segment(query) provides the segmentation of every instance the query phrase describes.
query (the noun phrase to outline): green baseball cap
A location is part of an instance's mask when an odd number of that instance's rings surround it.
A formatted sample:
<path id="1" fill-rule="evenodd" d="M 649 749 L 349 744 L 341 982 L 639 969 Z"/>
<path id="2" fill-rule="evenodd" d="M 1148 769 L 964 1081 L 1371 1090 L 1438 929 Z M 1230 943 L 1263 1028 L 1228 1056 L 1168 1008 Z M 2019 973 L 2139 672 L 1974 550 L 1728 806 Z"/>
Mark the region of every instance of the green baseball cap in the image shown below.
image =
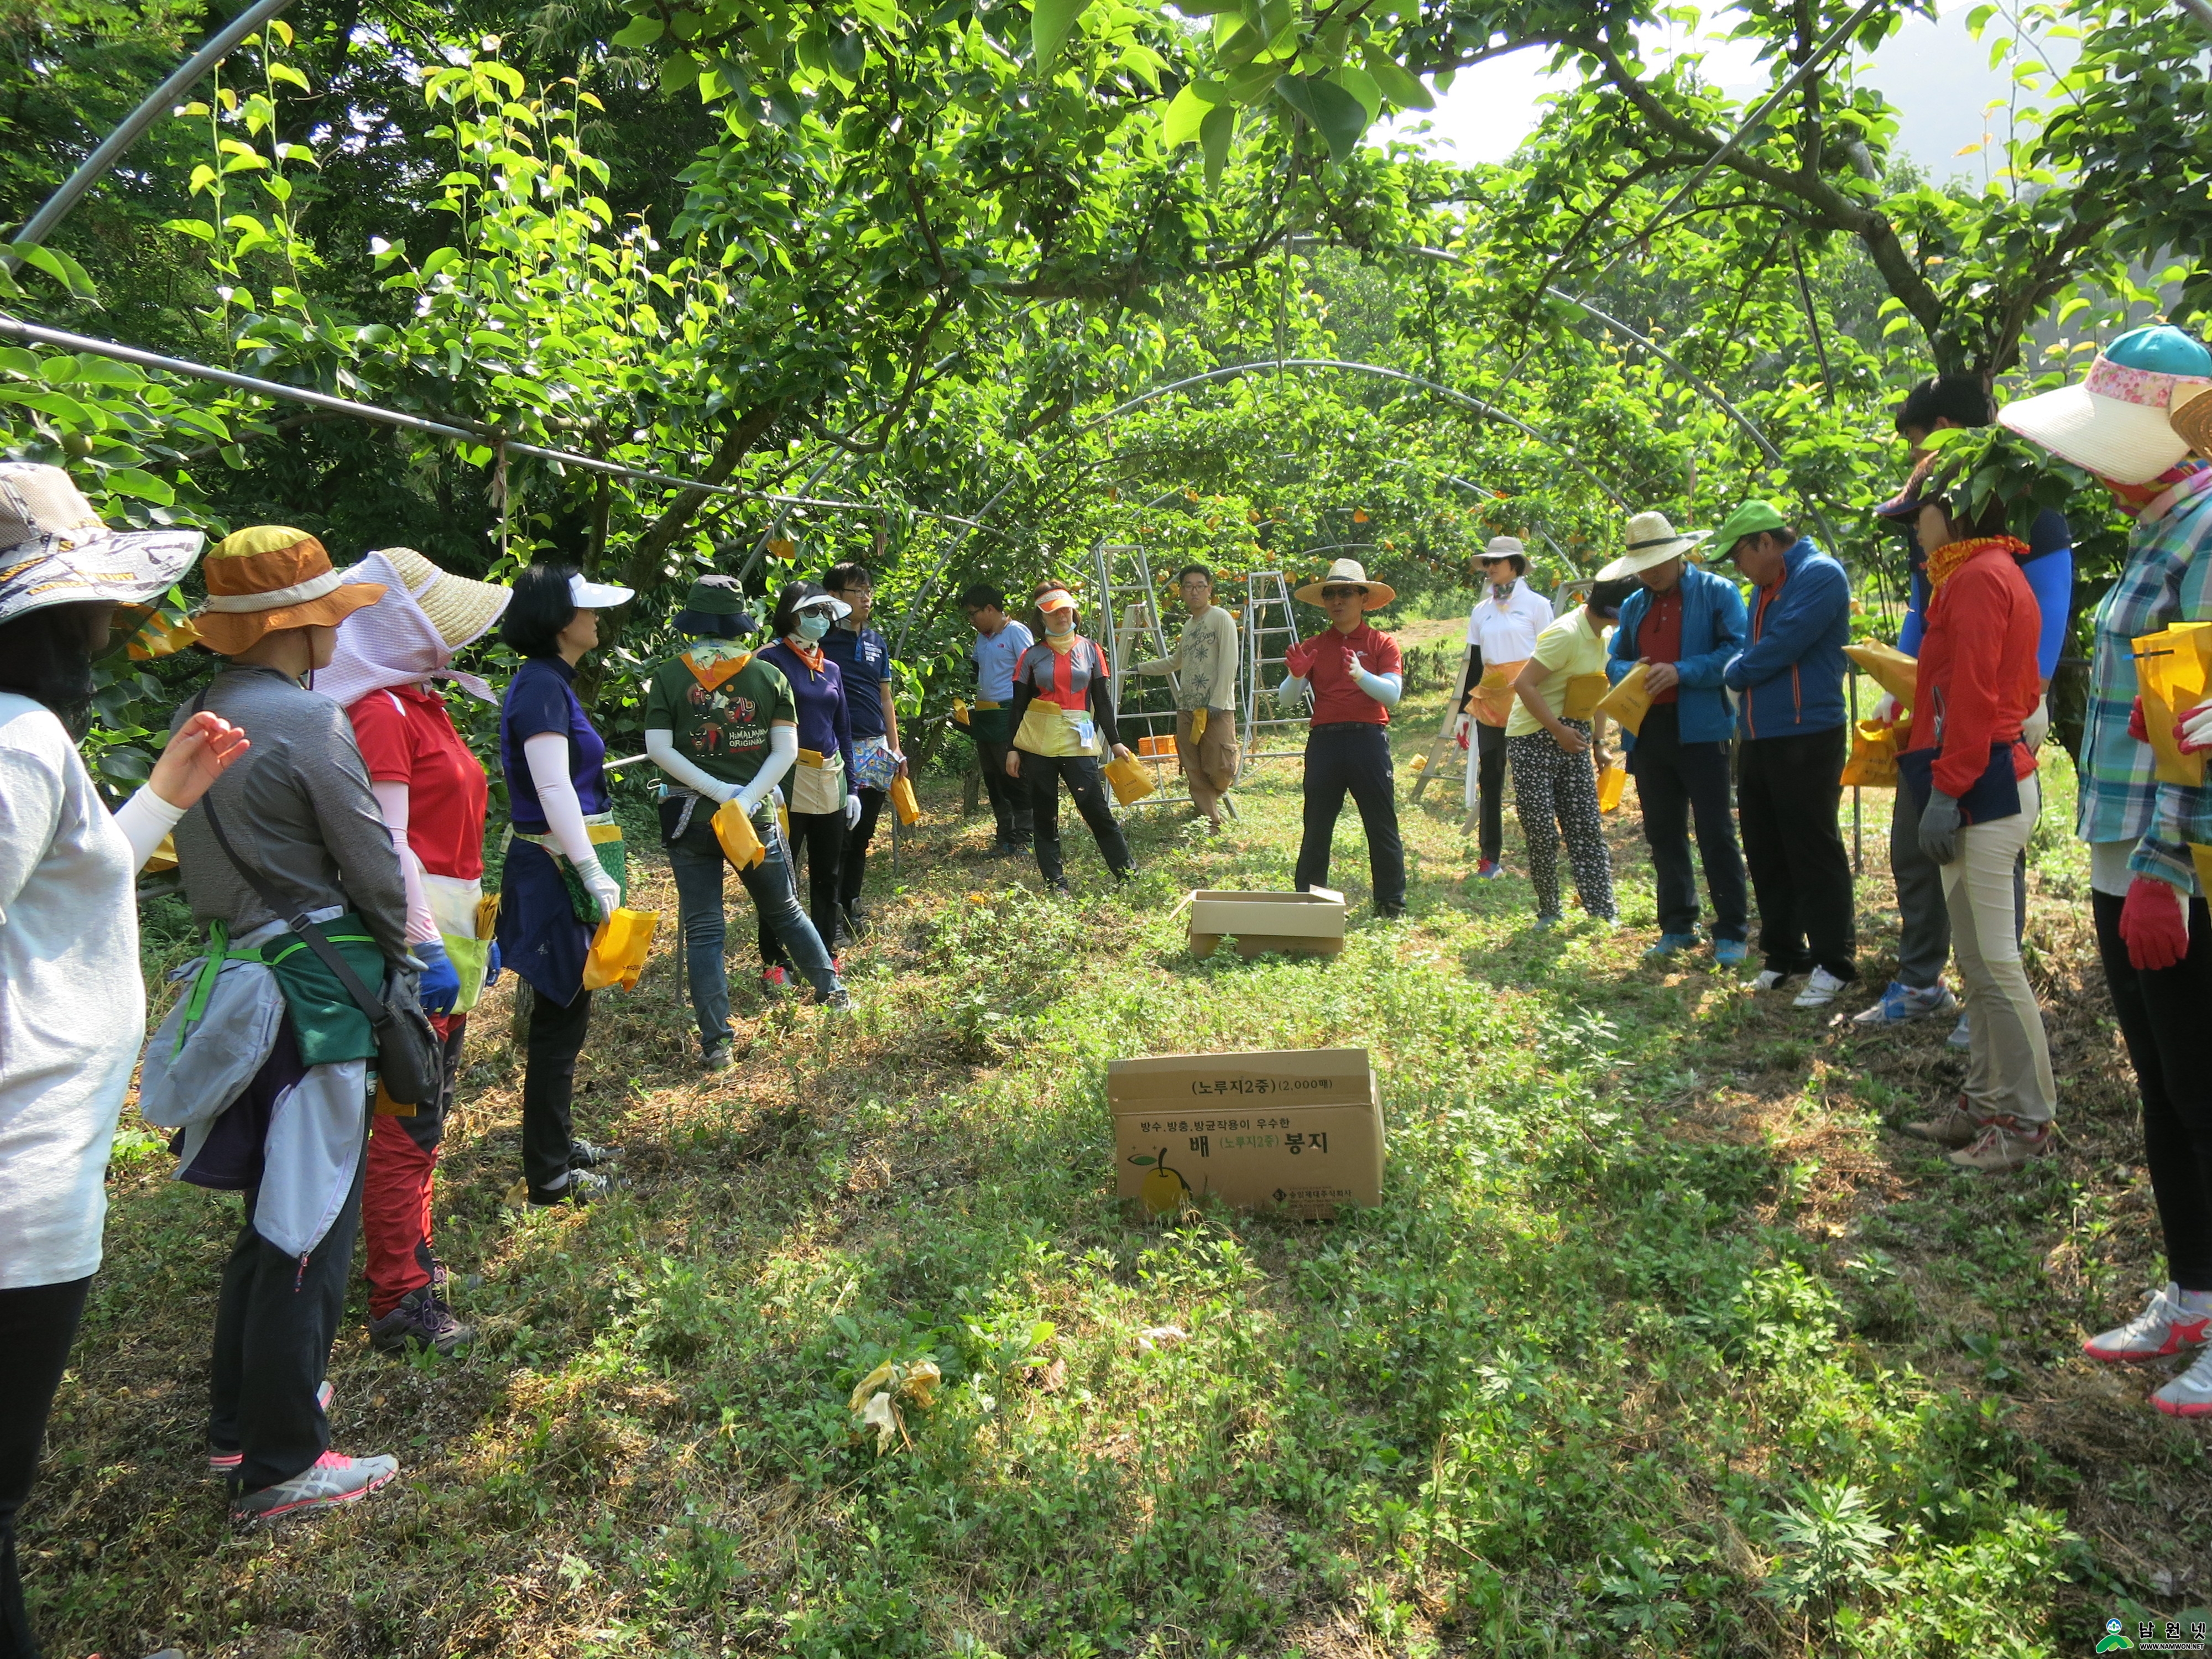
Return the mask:
<path id="1" fill-rule="evenodd" d="M 1746 537 L 1763 532 L 1782 532 L 1788 527 L 1785 520 L 1771 504 L 1760 499 L 1745 501 L 1736 507 L 1714 533 L 1711 544 L 1720 550 L 1720 557 L 1730 556 L 1737 542 Z"/>

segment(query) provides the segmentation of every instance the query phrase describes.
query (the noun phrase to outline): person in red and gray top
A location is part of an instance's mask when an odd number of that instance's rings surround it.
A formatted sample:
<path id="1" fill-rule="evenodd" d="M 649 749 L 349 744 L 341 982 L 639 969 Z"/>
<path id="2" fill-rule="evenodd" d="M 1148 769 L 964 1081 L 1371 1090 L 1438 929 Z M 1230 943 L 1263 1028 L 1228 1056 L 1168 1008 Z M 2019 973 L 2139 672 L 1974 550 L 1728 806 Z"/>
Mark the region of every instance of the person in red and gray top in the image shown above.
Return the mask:
<path id="1" fill-rule="evenodd" d="M 1297 599 L 1322 607 L 1329 617 L 1329 629 L 1291 646 L 1285 656 L 1288 675 L 1275 693 L 1279 702 L 1312 695 L 1313 714 L 1305 754 L 1304 833 L 1294 878 L 1299 891 L 1327 885 L 1334 830 L 1347 790 L 1353 798 L 1368 838 L 1372 895 L 1376 914 L 1389 919 L 1402 915 L 1406 899 L 1406 868 L 1395 802 L 1394 773 L 1387 730 L 1389 711 L 1402 693 L 1402 659 L 1395 641 L 1366 623 L 1364 613 L 1387 606 L 1396 599 L 1394 588 L 1370 580 L 1358 562 L 1339 558 L 1322 580 L 1297 590 Z"/>
<path id="2" fill-rule="evenodd" d="M 1939 868 L 1969 1016 L 1970 1060 L 1963 1092 L 1929 1121 L 1907 1126 L 1906 1133 L 1949 1147 L 1954 1166 L 1994 1174 L 2018 1169 L 2050 1146 L 2056 1091 L 2044 1024 L 2021 957 L 2014 917 L 2014 868 L 2036 823 L 2040 804 L 2036 762 L 2021 733 L 2040 702 L 2040 606 L 2019 565 L 2029 546 L 2006 533 L 2006 508 L 1994 499 L 1977 513 L 1932 479 L 1918 489 L 1917 528 L 1929 585 L 1909 737 L 1900 759 L 1898 811 L 1916 813 L 1921 850 Z"/>

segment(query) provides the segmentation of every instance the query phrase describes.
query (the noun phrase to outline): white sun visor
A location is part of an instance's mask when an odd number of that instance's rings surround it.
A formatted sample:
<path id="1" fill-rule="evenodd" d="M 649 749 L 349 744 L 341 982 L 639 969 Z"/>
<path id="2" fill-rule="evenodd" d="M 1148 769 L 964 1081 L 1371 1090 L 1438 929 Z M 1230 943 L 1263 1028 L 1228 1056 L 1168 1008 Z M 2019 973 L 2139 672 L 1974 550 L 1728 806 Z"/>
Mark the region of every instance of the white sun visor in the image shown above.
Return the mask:
<path id="1" fill-rule="evenodd" d="M 600 611 L 620 605 L 634 597 L 634 590 L 619 586 L 591 582 L 580 574 L 571 576 L 569 585 L 572 602 L 577 608 Z"/>

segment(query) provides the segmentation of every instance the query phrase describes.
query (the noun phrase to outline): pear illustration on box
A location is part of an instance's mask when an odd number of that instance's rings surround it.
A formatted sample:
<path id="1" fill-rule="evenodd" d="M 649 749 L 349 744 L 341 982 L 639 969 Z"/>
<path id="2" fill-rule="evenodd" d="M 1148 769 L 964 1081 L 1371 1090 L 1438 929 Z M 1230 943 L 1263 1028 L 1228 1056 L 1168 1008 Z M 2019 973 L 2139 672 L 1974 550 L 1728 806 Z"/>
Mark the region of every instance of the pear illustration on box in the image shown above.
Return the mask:
<path id="1" fill-rule="evenodd" d="M 1190 1192 L 1183 1176 L 1164 1162 L 1166 1149 L 1163 1146 L 1154 1156 L 1138 1155 L 1129 1158 L 1131 1164 L 1151 1169 L 1142 1182 L 1141 1200 L 1154 1215 L 1183 1208 Z"/>

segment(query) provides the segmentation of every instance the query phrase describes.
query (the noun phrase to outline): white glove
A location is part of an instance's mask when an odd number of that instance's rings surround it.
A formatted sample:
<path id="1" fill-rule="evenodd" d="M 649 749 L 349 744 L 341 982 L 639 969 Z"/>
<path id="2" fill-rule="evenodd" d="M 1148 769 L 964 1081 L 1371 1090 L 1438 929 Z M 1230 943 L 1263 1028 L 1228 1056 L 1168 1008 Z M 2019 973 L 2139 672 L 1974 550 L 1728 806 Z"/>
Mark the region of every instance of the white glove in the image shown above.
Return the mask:
<path id="1" fill-rule="evenodd" d="M 1470 714 L 1463 709 L 1455 716 L 1453 727 L 1453 736 L 1455 740 L 1463 740 L 1468 737 L 1472 722 Z"/>
<path id="2" fill-rule="evenodd" d="M 2188 753 L 2212 747 L 2212 698 L 2181 712 L 2174 725 L 2178 744 L 2182 752 Z"/>
<path id="3" fill-rule="evenodd" d="M 862 804 L 858 793 L 849 793 L 845 796 L 844 812 L 847 830 L 850 831 L 856 826 L 861 811 Z"/>
<path id="4" fill-rule="evenodd" d="M 2039 748 L 2049 733 L 2051 718 L 2046 697 L 2039 697 L 2036 707 L 2023 721 L 2021 738 L 2033 752 Z"/>
<path id="5" fill-rule="evenodd" d="M 1289 676 L 1275 690 L 1274 696 L 1279 703 L 1293 702 L 1305 698 L 1309 692 L 1309 682 L 1304 677 Z"/>
<path id="6" fill-rule="evenodd" d="M 601 921 L 608 920 L 621 904 L 621 891 L 612 876 L 595 862 L 591 867 L 579 871 L 580 878 L 599 911 Z"/>
<path id="7" fill-rule="evenodd" d="M 1893 694 L 1885 691 L 1875 707 L 1871 717 L 1875 722 L 1886 726 L 1894 723 L 1901 710 L 1901 706 Z"/>

